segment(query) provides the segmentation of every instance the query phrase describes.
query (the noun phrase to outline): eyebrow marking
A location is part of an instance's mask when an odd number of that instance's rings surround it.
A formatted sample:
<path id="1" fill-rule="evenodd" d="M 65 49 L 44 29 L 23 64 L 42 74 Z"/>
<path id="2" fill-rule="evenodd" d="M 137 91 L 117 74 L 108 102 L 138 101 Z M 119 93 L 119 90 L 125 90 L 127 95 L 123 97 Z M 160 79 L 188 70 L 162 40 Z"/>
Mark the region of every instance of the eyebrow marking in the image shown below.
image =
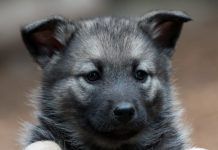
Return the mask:
<path id="1" fill-rule="evenodd" d="M 140 62 L 139 63 L 137 67 L 137 69 L 144 70 L 150 73 L 154 74 L 156 69 L 155 66 L 155 64 L 151 61 L 153 60 L 144 60 Z"/>
<path id="2" fill-rule="evenodd" d="M 96 59 L 89 59 L 89 60 L 78 62 L 76 62 L 74 67 L 73 72 L 74 75 L 78 75 L 85 74 L 92 71 L 100 71 L 101 73 L 102 69 L 102 65 L 100 64 L 102 64 L 100 60 Z"/>
<path id="3" fill-rule="evenodd" d="M 73 74 L 75 75 L 79 75 L 84 74 L 90 72 L 94 70 L 97 70 L 96 66 L 91 62 L 86 61 L 84 62 L 77 62 L 74 67 L 73 70 Z"/>

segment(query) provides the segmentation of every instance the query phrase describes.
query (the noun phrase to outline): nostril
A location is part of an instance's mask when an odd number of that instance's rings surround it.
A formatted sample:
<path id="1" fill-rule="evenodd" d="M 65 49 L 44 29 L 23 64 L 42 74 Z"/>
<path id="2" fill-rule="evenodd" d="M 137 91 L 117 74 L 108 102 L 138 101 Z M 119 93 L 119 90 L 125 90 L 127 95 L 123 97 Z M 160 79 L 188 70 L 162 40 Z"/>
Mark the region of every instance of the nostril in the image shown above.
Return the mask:
<path id="1" fill-rule="evenodd" d="M 114 114 L 117 120 L 121 121 L 122 122 L 126 122 L 130 121 L 133 117 L 135 113 L 135 109 L 133 105 L 130 103 L 125 103 L 127 102 L 118 104 L 114 110 Z"/>
<path id="2" fill-rule="evenodd" d="M 114 114 L 117 116 L 129 115 L 127 116 L 132 115 L 134 114 L 134 108 L 132 107 L 118 107 L 114 110 Z"/>

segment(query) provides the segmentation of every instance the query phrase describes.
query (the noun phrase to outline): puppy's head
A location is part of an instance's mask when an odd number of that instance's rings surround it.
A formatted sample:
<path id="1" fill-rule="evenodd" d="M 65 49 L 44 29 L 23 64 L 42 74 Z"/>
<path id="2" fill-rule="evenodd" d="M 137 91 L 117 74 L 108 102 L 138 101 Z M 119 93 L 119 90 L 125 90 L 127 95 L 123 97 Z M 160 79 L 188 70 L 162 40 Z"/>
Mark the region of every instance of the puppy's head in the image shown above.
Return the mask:
<path id="1" fill-rule="evenodd" d="M 23 39 L 30 53 L 38 64 L 42 67 L 43 73 L 41 110 L 44 115 L 63 123 L 67 128 L 79 127 L 84 134 L 107 140 L 124 141 L 133 138 L 143 131 L 147 130 L 152 122 L 154 122 L 159 117 L 164 105 L 168 100 L 170 93 L 169 73 L 170 71 L 170 61 L 177 39 L 179 36 L 183 23 L 191 20 L 187 15 L 179 11 L 154 11 L 142 17 L 134 18 L 120 18 L 106 17 L 74 21 L 70 21 L 60 17 L 54 17 L 36 22 L 27 26 L 22 29 L 22 33 Z"/>

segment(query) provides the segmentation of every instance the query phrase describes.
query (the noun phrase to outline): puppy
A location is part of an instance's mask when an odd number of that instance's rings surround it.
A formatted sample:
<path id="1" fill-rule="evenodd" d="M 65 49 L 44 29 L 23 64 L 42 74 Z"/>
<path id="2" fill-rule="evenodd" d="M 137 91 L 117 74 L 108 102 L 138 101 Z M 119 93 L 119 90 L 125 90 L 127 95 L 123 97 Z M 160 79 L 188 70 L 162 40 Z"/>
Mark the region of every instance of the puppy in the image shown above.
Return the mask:
<path id="1" fill-rule="evenodd" d="M 57 16 L 35 22 L 22 28 L 22 34 L 23 40 L 33 58 L 39 65 L 42 69 L 43 74 L 40 88 L 37 94 L 38 110 L 38 124 L 30 126 L 25 142 L 26 150 L 45 149 L 60 150 L 162 150 L 183 150 L 188 149 L 190 145 L 183 126 L 180 120 L 180 109 L 174 96 L 175 92 L 170 80 L 171 72 L 171 59 L 173 55 L 176 42 L 180 34 L 183 24 L 191 20 L 189 16 L 183 12 L 179 11 L 153 11 L 141 17 L 100 17 L 73 21 Z"/>

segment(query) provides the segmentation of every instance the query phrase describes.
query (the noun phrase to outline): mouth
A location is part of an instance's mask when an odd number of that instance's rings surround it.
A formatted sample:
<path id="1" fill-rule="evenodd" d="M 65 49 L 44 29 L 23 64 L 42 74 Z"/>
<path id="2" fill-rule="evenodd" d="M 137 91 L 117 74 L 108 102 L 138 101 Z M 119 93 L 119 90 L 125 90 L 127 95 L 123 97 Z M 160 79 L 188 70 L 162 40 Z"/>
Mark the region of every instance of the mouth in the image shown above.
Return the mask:
<path id="1" fill-rule="evenodd" d="M 126 130 L 123 129 L 119 130 L 115 130 L 108 132 L 99 132 L 98 134 L 102 137 L 106 139 L 114 140 L 118 141 L 116 140 L 122 141 L 127 140 L 136 136 L 140 131 L 136 130 Z"/>
<path id="2" fill-rule="evenodd" d="M 89 132 L 90 130 L 92 135 L 93 134 L 100 137 L 101 138 L 112 141 L 124 141 L 130 139 L 134 137 L 138 134 L 143 130 L 143 127 L 137 128 L 124 127 L 122 126 L 123 127 L 118 127 L 110 130 L 104 129 L 106 130 L 100 130 L 92 126 L 89 126 Z"/>
<path id="3" fill-rule="evenodd" d="M 98 138 L 103 139 L 107 141 L 126 141 L 135 137 L 139 135 L 147 126 L 145 119 L 144 118 L 146 117 L 139 117 L 130 121 L 126 123 L 118 122 L 120 121 L 110 119 L 108 120 L 103 120 L 97 119 L 97 120 L 90 117 L 85 120 L 86 122 L 84 128 L 91 136 L 95 136 Z"/>

